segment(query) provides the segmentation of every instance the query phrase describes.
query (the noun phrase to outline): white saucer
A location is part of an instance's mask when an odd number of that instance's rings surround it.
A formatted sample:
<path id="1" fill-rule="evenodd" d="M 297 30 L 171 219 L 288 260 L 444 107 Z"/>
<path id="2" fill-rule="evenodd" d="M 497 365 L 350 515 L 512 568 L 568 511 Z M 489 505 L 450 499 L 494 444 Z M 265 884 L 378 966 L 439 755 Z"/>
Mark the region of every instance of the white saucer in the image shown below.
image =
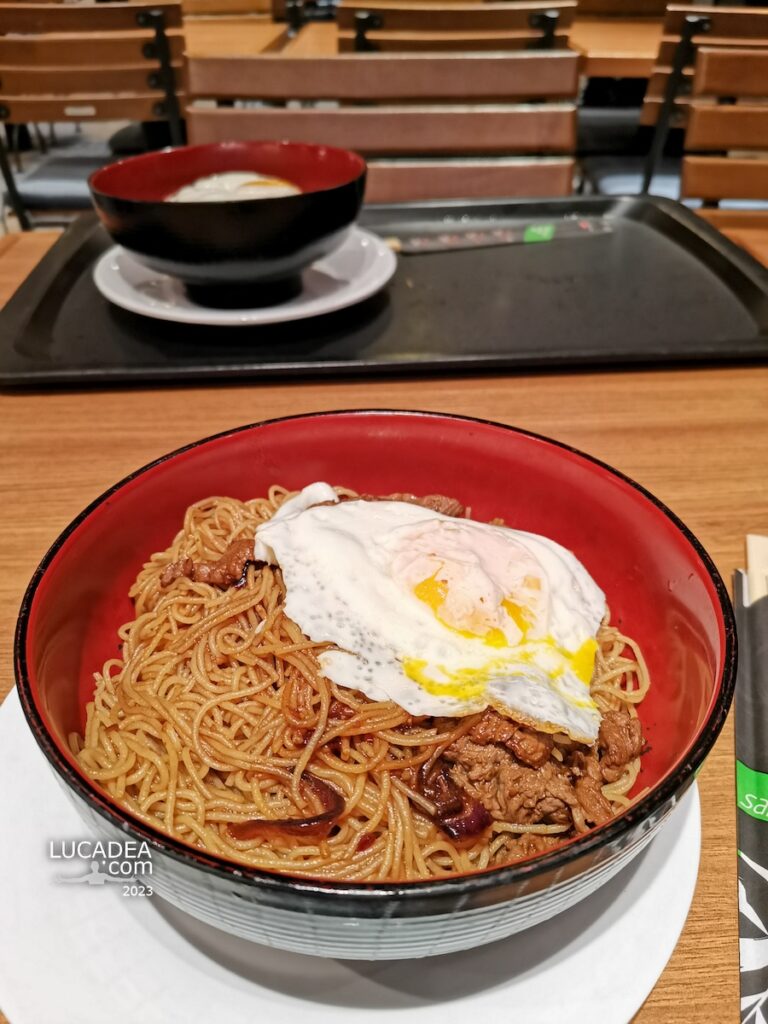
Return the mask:
<path id="1" fill-rule="evenodd" d="M 303 290 L 297 297 L 275 306 L 249 309 L 218 309 L 198 305 L 189 299 L 179 279 L 158 273 L 146 267 L 121 246 L 114 246 L 102 255 L 94 267 L 94 282 L 101 294 L 111 302 L 134 313 L 153 318 L 191 324 L 221 326 L 265 325 L 312 317 L 336 311 L 360 302 L 382 288 L 394 274 L 397 262 L 394 253 L 380 238 L 354 225 L 339 247 L 327 256 L 311 265 L 302 275 Z"/>
<path id="2" fill-rule="evenodd" d="M 628 1024 L 654 986 L 675 946 L 688 913 L 698 870 L 700 834 L 699 800 L 695 785 L 648 848 L 597 893 L 550 921 L 504 941 L 467 952 L 421 960 L 386 962 L 333 961 L 282 952 L 237 939 L 189 917 L 155 897 L 122 896 L 123 885 L 64 885 L 56 876 L 82 874 L 84 863 L 47 860 L 48 842 L 87 838 L 88 834 L 28 731 L 14 691 L 0 709 L 0 820 L 6 824 L 5 840 L 0 846 L 0 934 L 5 935 L 5 954 L 0 960 L 0 1001 L 12 1024 L 76 1021 L 80 1024 L 188 1024 L 208 1018 L 234 1024 L 275 1021 L 305 1024 L 463 1024 L 469 1021 L 533 1021 L 537 1024 L 594 1021 L 604 1024 Z"/>

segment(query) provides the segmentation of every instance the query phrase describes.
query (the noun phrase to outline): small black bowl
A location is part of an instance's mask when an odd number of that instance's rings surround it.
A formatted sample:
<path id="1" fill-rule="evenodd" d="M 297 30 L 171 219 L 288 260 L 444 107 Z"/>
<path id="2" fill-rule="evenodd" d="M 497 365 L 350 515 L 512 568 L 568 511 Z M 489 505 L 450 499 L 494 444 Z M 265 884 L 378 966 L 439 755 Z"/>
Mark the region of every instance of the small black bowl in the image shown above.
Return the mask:
<path id="1" fill-rule="evenodd" d="M 365 187 L 366 167 L 364 160 L 353 152 L 328 146 L 283 142 L 227 142 L 167 149 L 123 160 L 97 170 L 88 180 L 96 211 L 111 237 L 151 269 L 180 278 L 197 296 L 214 304 L 237 305 L 240 293 L 250 306 L 258 303 L 260 290 L 266 302 L 281 301 L 295 293 L 301 271 L 337 247 L 358 215 Z M 302 190 L 299 195 L 220 202 L 167 202 L 167 198 L 183 186 L 208 175 L 240 170 L 282 177 Z"/>

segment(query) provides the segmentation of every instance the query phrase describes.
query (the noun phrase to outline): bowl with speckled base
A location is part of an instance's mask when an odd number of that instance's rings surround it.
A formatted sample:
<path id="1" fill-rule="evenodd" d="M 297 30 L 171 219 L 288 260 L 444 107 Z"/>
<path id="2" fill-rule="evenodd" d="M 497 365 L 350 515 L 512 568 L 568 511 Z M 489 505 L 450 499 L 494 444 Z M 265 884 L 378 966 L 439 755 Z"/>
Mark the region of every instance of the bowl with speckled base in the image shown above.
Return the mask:
<path id="1" fill-rule="evenodd" d="M 358 959 L 397 959 L 453 952 L 503 938 L 565 910 L 613 877 L 652 840 L 692 781 L 724 723 L 733 692 L 736 663 L 735 625 L 726 590 L 709 556 L 685 525 L 650 493 L 618 471 L 564 444 L 501 424 L 441 414 L 374 410 L 352 410 L 265 421 L 198 441 L 137 470 L 94 501 L 62 532 L 35 572 L 20 609 L 15 648 L 16 676 L 26 718 L 39 746 L 92 831 L 107 837 L 147 841 L 153 858 L 153 887 L 173 905 L 227 932 L 279 948 L 323 956 Z M 475 519 L 503 516 L 508 525 L 548 535 L 574 552 L 605 592 L 616 624 L 641 643 L 653 681 L 640 712 L 648 744 L 631 807 L 608 822 L 539 856 L 480 872 L 425 881 L 349 882 L 292 877 L 250 868 L 174 839 L 128 813 L 82 773 L 68 747 L 67 734 L 83 728 L 85 707 L 93 691 L 93 670 L 116 653 L 116 627 L 133 616 L 127 590 L 148 555 L 167 546 L 190 504 L 213 493 L 251 498 L 278 481 L 293 490 L 320 478 L 370 493 L 448 493 L 471 506 Z"/>

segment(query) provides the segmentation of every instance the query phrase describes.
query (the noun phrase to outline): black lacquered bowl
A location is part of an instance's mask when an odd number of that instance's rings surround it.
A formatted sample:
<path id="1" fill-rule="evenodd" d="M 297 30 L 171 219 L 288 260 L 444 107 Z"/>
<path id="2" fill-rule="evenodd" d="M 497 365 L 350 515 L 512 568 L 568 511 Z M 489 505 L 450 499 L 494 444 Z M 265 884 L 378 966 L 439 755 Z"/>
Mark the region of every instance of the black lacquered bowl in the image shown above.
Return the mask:
<path id="1" fill-rule="evenodd" d="M 298 275 L 313 262 L 335 249 L 358 214 L 364 194 L 366 171 L 364 159 L 349 151 L 327 146 L 282 142 L 230 142 L 168 149 L 119 161 L 95 172 L 89 180 L 93 203 L 103 224 L 114 240 L 152 269 L 175 276 L 193 289 L 218 289 L 222 304 L 228 304 L 225 289 L 247 288 L 246 304 L 260 304 L 253 290 L 265 285 L 264 302 L 277 302 L 298 292 Z M 183 186 L 207 176 L 229 171 L 252 171 L 285 179 L 302 190 L 298 195 L 219 202 L 167 202 L 167 198 Z"/>

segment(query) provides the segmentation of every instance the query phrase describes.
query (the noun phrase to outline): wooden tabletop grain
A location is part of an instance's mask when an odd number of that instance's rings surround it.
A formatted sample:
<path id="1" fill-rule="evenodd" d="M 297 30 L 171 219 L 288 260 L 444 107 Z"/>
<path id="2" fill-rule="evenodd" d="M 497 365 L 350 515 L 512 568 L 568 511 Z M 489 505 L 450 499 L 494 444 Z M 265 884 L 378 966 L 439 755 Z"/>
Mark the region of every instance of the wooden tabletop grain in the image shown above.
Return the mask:
<path id="1" fill-rule="evenodd" d="M 662 18 L 642 18 L 604 17 L 583 15 L 576 18 L 571 29 L 570 43 L 573 48 L 581 51 L 585 56 L 584 73 L 589 76 L 650 78 L 657 55 L 662 36 Z"/>
<path id="2" fill-rule="evenodd" d="M 592 373 L 562 373 L 338 382 L 244 384 L 204 388 L 145 388 L 0 394 L 4 444 L 0 448 L 0 477 L 5 485 L 4 527 L 0 534 L 0 634 L 5 655 L 0 697 L 12 688 L 11 648 L 14 623 L 23 590 L 38 561 L 61 529 L 91 500 L 116 480 L 162 453 L 200 437 L 263 418 L 323 410 L 356 407 L 422 409 L 481 416 L 556 437 L 610 463 L 648 487 L 681 516 L 709 550 L 726 581 L 744 561 L 744 534 L 768 530 L 768 366 L 732 367 Z M 735 812 L 732 727 L 728 724 L 699 777 L 703 820 L 701 864 L 695 897 L 683 935 L 663 975 L 636 1018 L 636 1024 L 725 1024 L 738 1020 Z M 31 268 L 55 236 L 44 234 L 0 241 L 0 303 Z M 61 1021 L 76 1019 L 75 1007 L 62 1007 Z"/>
<path id="3" fill-rule="evenodd" d="M 189 57 L 255 56 L 262 53 L 282 51 L 291 38 L 286 23 L 275 24 L 268 16 L 233 15 L 213 17 L 184 17 L 185 52 Z"/>

